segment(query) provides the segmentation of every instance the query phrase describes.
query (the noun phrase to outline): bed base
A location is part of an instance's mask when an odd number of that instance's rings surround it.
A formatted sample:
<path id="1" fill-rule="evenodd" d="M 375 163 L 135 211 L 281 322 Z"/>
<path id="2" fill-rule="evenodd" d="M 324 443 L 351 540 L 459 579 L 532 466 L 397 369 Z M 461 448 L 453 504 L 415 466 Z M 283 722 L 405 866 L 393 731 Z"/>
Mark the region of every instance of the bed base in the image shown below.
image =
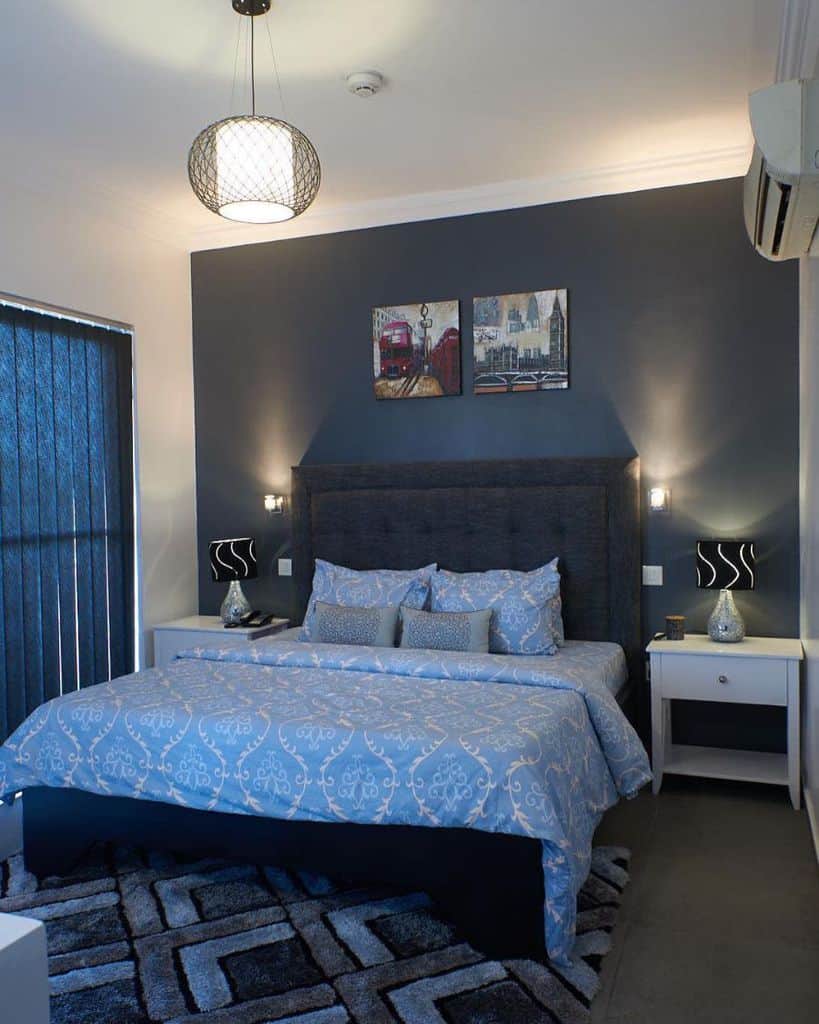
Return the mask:
<path id="1" fill-rule="evenodd" d="M 543 919 L 544 894 L 540 842 L 530 838 L 459 829 L 302 822 L 197 810 L 152 801 L 102 796 L 77 790 L 38 787 L 26 790 L 23 800 L 24 854 L 26 868 L 40 878 L 68 873 L 94 841 L 106 841 L 205 856 L 210 855 L 295 869 L 305 869 L 365 884 L 377 883 L 427 891 L 468 942 L 491 957 L 544 956 Z"/>

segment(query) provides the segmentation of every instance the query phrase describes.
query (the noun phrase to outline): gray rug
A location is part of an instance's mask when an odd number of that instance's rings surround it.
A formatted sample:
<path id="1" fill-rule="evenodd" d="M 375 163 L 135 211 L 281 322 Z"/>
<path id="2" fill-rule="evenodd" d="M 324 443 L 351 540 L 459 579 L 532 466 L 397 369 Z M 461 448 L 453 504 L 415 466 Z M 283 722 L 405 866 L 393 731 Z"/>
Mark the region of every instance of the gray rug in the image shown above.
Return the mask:
<path id="1" fill-rule="evenodd" d="M 100 846 L 72 875 L 37 883 L 16 856 L 0 866 L 0 912 L 21 913 L 44 920 L 47 929 L 52 998 L 52 1024 L 146 1024 L 151 1021 L 196 1024 L 449 1024 L 581 1024 L 589 1020 L 589 1006 L 598 986 L 601 960 L 609 945 L 627 875 L 628 851 L 609 847 L 595 848 L 592 872 L 578 899 L 577 962 L 568 972 L 531 960 L 490 961 L 463 941 L 423 893 L 354 888 L 318 876 L 213 860 L 192 861 L 161 854 Z"/>

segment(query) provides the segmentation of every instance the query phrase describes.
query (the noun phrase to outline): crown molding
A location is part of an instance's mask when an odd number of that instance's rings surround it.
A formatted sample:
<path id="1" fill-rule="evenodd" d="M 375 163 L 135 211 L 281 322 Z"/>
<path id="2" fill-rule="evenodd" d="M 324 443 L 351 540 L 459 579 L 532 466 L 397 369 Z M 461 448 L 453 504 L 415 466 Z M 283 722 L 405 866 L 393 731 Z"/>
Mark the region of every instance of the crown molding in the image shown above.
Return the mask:
<path id="1" fill-rule="evenodd" d="M 221 224 L 215 227 L 196 230 L 191 237 L 191 250 L 196 251 L 273 241 L 402 223 L 505 210 L 550 203 L 742 176 L 747 170 L 751 152 L 750 132 L 747 144 L 709 151 L 605 167 L 569 176 L 513 180 L 457 190 L 431 192 L 317 208 L 286 224 L 262 227 Z"/>
<path id="2" fill-rule="evenodd" d="M 302 216 L 284 224 L 264 226 L 235 224 L 213 216 L 213 227 L 197 228 L 181 218 L 170 216 L 161 207 L 99 182 L 72 190 L 71 205 L 73 212 L 168 246 L 183 253 L 450 217 L 501 211 L 546 204 L 742 176 L 746 172 L 751 152 L 750 131 L 748 143 L 705 152 L 681 154 L 671 157 L 611 165 L 571 175 L 512 180 L 448 191 L 433 191 L 337 205 L 317 205 Z M 33 172 L 15 187 L 32 195 L 55 197 L 50 179 Z"/>
<path id="3" fill-rule="evenodd" d="M 776 74 L 776 82 L 814 77 L 819 56 L 819 0 L 786 0 L 782 16 Z"/>

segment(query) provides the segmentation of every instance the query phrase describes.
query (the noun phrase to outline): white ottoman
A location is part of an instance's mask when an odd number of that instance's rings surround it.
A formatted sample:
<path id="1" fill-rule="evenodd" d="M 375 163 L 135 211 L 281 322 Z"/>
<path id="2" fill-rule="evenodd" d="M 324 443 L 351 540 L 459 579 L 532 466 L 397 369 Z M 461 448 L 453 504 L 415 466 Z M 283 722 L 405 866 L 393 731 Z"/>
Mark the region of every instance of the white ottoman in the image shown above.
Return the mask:
<path id="1" fill-rule="evenodd" d="M 15 1024 L 49 1024 L 49 988 L 45 929 L 43 923 L 33 919 L 7 914 L 0 914 L 0 991 L 2 998 L 2 1020 Z"/>

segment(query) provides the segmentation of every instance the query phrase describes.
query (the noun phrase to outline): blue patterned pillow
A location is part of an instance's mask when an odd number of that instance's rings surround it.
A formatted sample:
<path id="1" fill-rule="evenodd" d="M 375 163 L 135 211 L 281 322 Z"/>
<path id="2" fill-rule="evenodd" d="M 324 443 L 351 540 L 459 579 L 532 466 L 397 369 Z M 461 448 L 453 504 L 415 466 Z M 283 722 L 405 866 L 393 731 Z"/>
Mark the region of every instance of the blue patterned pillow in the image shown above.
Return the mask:
<path id="1" fill-rule="evenodd" d="M 434 563 L 416 570 L 354 570 L 316 558 L 312 589 L 300 636 L 300 640 L 307 641 L 314 639 L 315 606 L 317 601 L 349 607 L 369 608 L 405 606 L 420 609 L 425 607 L 429 594 L 431 577 L 437 567 Z"/>
<path id="2" fill-rule="evenodd" d="M 551 620 L 551 626 L 555 637 L 555 641 L 558 647 L 562 647 L 565 642 L 564 624 L 562 618 L 562 601 L 558 585 L 558 593 L 553 597 L 548 600 L 546 607 Z"/>
<path id="3" fill-rule="evenodd" d="M 401 611 L 401 621 L 402 629 L 400 647 L 405 648 L 458 651 L 486 653 L 489 649 L 489 631 L 492 609 L 470 612 L 425 612 L 404 607 Z"/>
<path id="4" fill-rule="evenodd" d="M 325 603 L 318 601 L 315 606 L 314 628 L 315 632 L 314 642 L 373 646 L 378 647 L 394 647 L 398 614 L 398 607 L 359 608 Z"/>
<path id="5" fill-rule="evenodd" d="M 555 560 L 531 572 L 508 570 L 493 570 L 481 573 L 455 573 L 441 570 L 432 577 L 432 611 L 468 611 L 490 608 L 492 612 L 489 640 L 489 651 L 495 653 L 533 655 L 555 653 L 563 638 L 560 598 L 560 577 Z"/>

